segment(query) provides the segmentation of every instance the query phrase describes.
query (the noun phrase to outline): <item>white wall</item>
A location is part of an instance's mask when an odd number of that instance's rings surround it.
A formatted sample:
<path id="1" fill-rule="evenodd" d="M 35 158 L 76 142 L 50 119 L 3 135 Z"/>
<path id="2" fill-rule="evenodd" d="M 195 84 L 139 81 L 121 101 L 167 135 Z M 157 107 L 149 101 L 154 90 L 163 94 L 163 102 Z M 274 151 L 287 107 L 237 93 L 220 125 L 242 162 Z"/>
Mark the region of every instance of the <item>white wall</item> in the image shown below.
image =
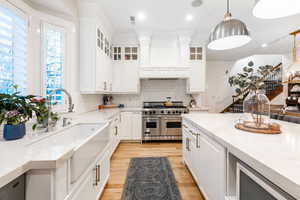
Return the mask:
<path id="1" fill-rule="evenodd" d="M 242 71 L 243 67 L 247 66 L 250 61 L 254 61 L 254 68 L 265 65 L 271 65 L 275 66 L 281 62 L 282 62 L 282 55 L 254 55 L 234 62 L 218 61 L 208 61 L 207 64 L 207 101 L 210 108 L 210 112 L 221 112 L 225 108 L 232 103 L 232 95 L 234 94 L 234 90 L 230 86 L 228 82 L 228 78 L 233 75 L 237 74 L 237 73 Z M 281 102 L 283 99 L 276 99 L 276 103 Z"/>
<path id="2" fill-rule="evenodd" d="M 186 80 L 182 79 L 172 80 L 152 80 L 148 79 L 148 80 L 144 79 L 146 80 L 141 80 L 141 93 L 137 95 L 113 95 L 114 100 L 113 101 L 114 103 L 121 104 L 125 104 L 125 106 L 130 107 L 142 107 L 143 101 L 165 101 L 167 96 L 168 97 L 172 97 L 172 101 L 184 101 L 185 104 L 188 104 L 190 100 L 190 96 L 186 94 Z"/>
<path id="3" fill-rule="evenodd" d="M 207 79 L 206 100 L 207 104 L 209 108 L 210 112 L 217 112 L 221 109 L 226 105 L 228 105 L 232 102 L 231 98 L 231 94 L 229 91 L 229 85 L 228 83 L 229 73 L 233 67 L 234 66 L 234 62 L 222 61 L 207 61 Z M 228 72 L 227 74 L 225 73 Z"/>
<path id="4" fill-rule="evenodd" d="M 101 103 L 101 95 L 81 95 L 79 89 L 79 31 L 78 16 L 73 21 L 62 19 L 58 13 L 56 17 L 54 12 L 53 15 L 50 15 L 45 12 L 40 12 L 32 8 L 25 3 L 18 0 L 9 0 L 18 7 L 25 11 L 29 17 L 30 23 L 29 29 L 28 54 L 28 93 L 36 95 L 43 95 L 42 87 L 41 44 L 41 24 L 45 22 L 59 26 L 64 27 L 66 31 L 66 59 L 64 87 L 71 93 L 75 106 L 75 111 L 79 113 L 97 109 L 97 105 Z M 74 16 L 77 16 L 77 12 L 75 8 L 74 11 Z"/>

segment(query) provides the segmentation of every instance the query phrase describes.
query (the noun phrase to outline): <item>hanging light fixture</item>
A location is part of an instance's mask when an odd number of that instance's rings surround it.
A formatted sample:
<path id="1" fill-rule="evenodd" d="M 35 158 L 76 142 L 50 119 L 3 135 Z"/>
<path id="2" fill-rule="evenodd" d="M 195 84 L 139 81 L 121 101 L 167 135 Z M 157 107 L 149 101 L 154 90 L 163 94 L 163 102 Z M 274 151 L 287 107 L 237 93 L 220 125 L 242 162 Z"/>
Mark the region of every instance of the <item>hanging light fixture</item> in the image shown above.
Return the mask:
<path id="1" fill-rule="evenodd" d="M 297 56 L 297 48 L 296 37 L 299 33 L 300 35 L 300 30 L 298 30 L 289 34 L 294 37 L 293 46 L 293 51 L 292 49 L 293 55 L 293 61 L 292 65 L 288 67 L 287 74 L 288 78 L 290 75 L 294 75 L 295 73 L 300 71 L 300 61 L 298 61 Z"/>
<path id="2" fill-rule="evenodd" d="M 259 18 L 266 19 L 273 19 L 278 18 L 285 17 L 299 13 L 300 13 L 300 1 L 298 0 L 256 0 L 256 2 L 255 6 L 253 10 L 253 15 Z"/>
<path id="3" fill-rule="evenodd" d="M 250 42 L 251 40 L 250 34 L 245 23 L 237 19 L 233 19 L 229 9 L 229 0 L 227 0 L 227 11 L 224 17 L 224 20 L 215 27 L 210 34 L 208 48 L 214 50 L 225 50 L 240 47 Z"/>

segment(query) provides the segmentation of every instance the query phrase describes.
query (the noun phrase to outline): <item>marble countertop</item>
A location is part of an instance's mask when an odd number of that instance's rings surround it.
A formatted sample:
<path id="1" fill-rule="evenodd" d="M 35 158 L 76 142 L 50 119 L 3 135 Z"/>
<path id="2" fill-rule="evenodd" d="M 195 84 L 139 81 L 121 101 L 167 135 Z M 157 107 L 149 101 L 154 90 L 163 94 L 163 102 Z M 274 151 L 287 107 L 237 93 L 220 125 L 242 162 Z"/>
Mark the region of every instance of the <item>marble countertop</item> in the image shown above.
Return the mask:
<path id="1" fill-rule="evenodd" d="M 298 199 L 300 199 L 300 125 L 276 120 L 281 126 L 282 134 L 276 135 L 268 135 L 245 132 L 234 128 L 234 125 L 240 116 L 240 114 L 204 114 L 190 114 L 184 115 L 184 119 L 189 121 L 197 126 L 208 135 L 228 149 L 228 151 L 250 166 L 284 190 Z"/>
<path id="2" fill-rule="evenodd" d="M 35 145 L 29 145 L 32 143 L 43 138 L 47 139 L 48 136 L 55 134 L 64 128 L 59 128 L 53 132 L 47 133 L 33 134 L 28 131 L 25 137 L 19 140 L 11 141 L 6 141 L 1 138 L 0 141 L 0 188 L 27 171 L 31 169 L 50 168 L 54 168 L 59 161 L 71 157 L 73 152 L 74 146 L 68 145 L 62 148 L 56 149 L 50 152 L 49 149 L 54 148 L 50 147 L 44 147 L 44 151 L 34 148 Z M 82 123 L 103 123 L 108 122 L 115 116 L 121 112 L 137 112 L 141 111 L 141 108 L 117 108 L 113 109 L 107 109 L 103 110 L 84 113 L 79 115 L 75 113 L 66 115 L 64 116 L 72 118 L 72 126 Z"/>

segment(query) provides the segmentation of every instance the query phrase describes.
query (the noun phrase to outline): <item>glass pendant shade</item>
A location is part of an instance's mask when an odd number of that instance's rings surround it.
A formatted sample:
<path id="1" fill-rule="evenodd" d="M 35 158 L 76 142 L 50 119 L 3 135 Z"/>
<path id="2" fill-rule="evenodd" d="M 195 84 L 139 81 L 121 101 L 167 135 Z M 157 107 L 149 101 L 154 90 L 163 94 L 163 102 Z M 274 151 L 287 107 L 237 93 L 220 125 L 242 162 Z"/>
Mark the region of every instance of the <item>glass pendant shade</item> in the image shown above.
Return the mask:
<path id="1" fill-rule="evenodd" d="M 231 19 L 226 19 L 217 25 L 210 34 L 208 48 L 212 50 L 224 50 L 231 49 L 243 46 L 251 41 L 250 33 L 249 32 L 246 25 L 241 21 L 240 20 L 229 18 Z"/>
<path id="2" fill-rule="evenodd" d="M 300 1 L 298 0 L 256 0 L 256 2 L 255 6 L 253 10 L 253 15 L 259 18 L 266 19 L 272 19 L 285 17 L 300 13 Z"/>

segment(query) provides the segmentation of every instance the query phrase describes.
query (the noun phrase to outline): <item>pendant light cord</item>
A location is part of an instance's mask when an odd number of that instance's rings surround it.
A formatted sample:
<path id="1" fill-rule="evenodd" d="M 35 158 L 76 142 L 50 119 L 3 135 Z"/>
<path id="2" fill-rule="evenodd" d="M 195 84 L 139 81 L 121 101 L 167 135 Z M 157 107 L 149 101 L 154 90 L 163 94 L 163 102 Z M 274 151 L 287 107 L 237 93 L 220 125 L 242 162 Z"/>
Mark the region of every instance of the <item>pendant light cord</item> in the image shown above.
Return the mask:
<path id="1" fill-rule="evenodd" d="M 229 5 L 230 6 L 229 0 L 227 0 L 227 13 L 230 13 Z"/>
<path id="2" fill-rule="evenodd" d="M 230 2 L 231 1 L 227 0 L 227 11 L 224 17 L 225 22 L 226 20 L 230 20 L 232 16 L 230 12 Z"/>

